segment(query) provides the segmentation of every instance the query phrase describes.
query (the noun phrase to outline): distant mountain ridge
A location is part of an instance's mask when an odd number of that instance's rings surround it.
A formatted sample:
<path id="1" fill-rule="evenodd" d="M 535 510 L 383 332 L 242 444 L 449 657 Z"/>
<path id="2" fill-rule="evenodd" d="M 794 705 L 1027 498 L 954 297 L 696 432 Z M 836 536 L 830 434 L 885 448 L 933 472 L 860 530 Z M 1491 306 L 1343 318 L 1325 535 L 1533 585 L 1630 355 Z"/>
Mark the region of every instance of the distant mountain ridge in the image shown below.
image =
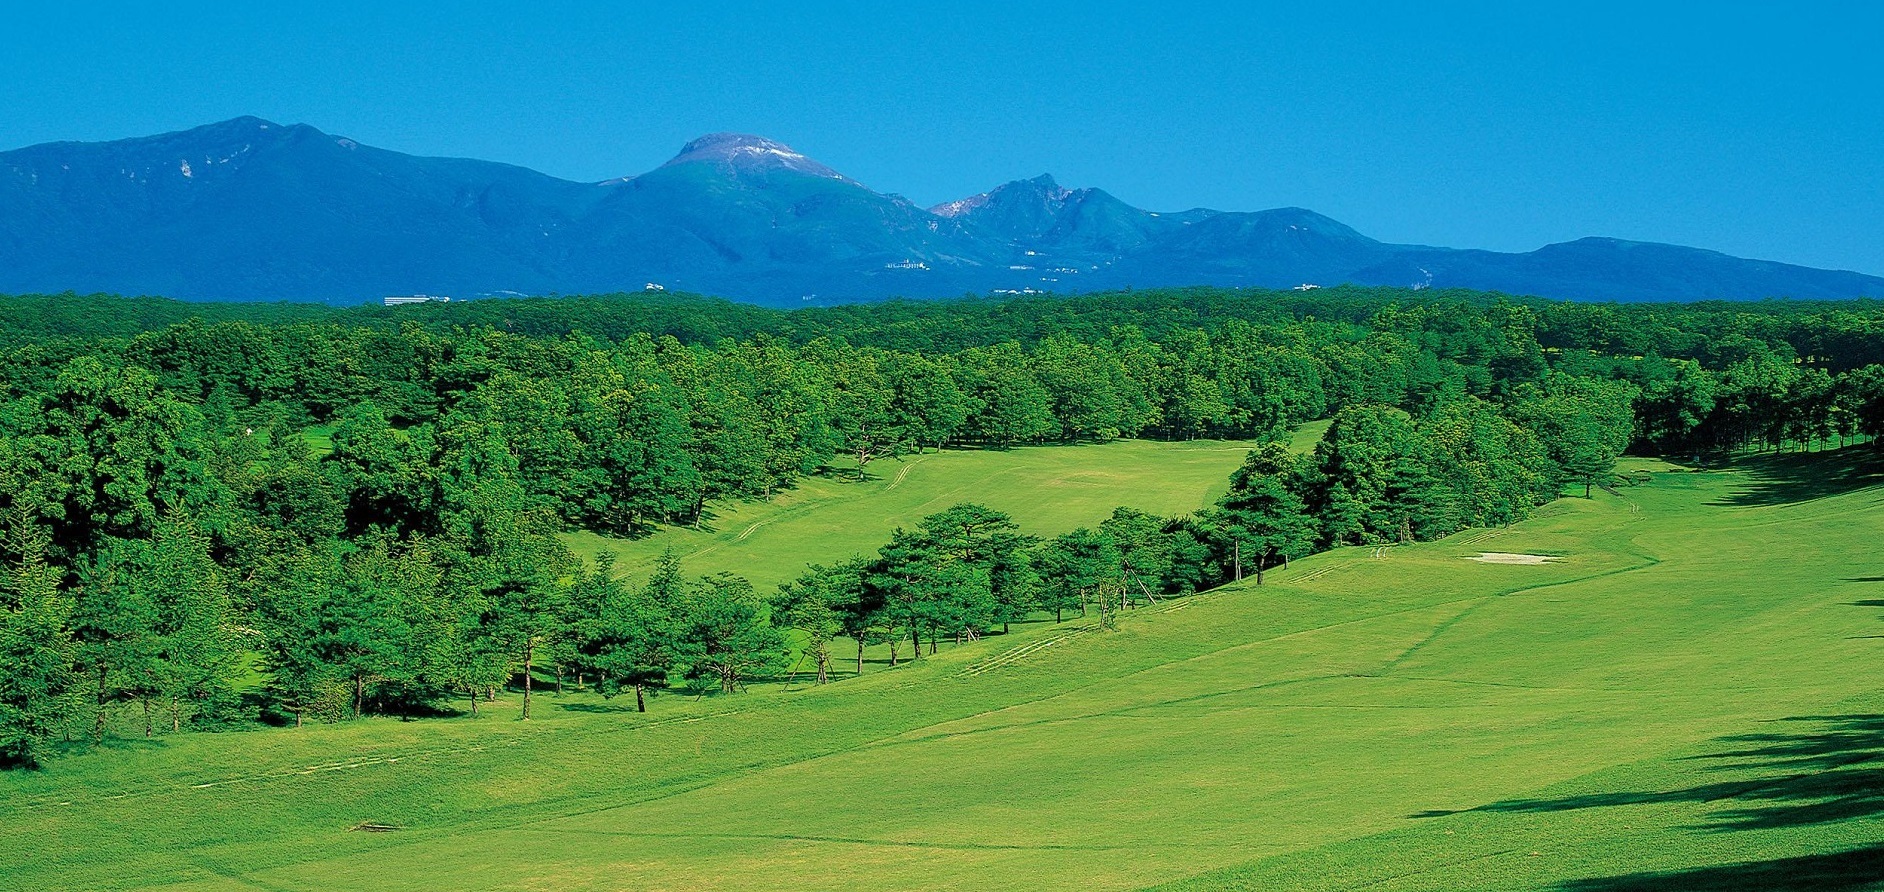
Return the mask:
<path id="1" fill-rule="evenodd" d="M 1640 300 L 1884 297 L 1884 277 L 1738 258 L 1694 248 L 1591 237 L 1515 254 L 1383 243 L 1310 210 L 1152 212 L 1134 207 L 1097 188 L 1068 189 L 1045 174 L 925 210 L 898 195 L 878 193 L 777 141 L 731 133 L 704 135 L 654 171 L 596 183 L 576 183 L 500 162 L 413 156 L 374 148 L 309 127 L 245 117 L 175 133 L 102 143 L 51 143 L 0 153 L 0 292 L 102 291 L 204 300 L 311 300 L 347 303 L 412 292 L 472 296 L 640 290 L 650 285 L 778 305 L 995 292 L 1074 291 L 1181 285 L 1292 287 L 1343 283 L 1470 288 L 1571 299 Z"/>

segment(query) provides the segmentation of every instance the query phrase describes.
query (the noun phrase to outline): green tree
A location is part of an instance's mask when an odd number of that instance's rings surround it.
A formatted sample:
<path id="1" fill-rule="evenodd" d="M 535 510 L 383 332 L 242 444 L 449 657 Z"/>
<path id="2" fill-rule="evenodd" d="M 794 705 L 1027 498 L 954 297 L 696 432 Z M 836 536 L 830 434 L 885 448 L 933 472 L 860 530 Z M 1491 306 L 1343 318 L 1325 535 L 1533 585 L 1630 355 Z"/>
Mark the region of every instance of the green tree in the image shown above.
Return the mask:
<path id="1" fill-rule="evenodd" d="M 690 678 L 714 680 L 722 693 L 735 693 L 753 676 L 780 670 L 784 666 L 785 650 L 783 635 L 771 624 L 766 606 L 746 580 L 724 573 L 705 577 L 689 587 L 680 604 L 677 643 L 679 662 L 689 667 Z"/>
<path id="2" fill-rule="evenodd" d="M 1098 531 L 1082 528 L 1049 540 L 1043 545 L 1037 558 L 1048 609 L 1054 609 L 1057 622 L 1063 610 L 1077 605 L 1084 615 L 1089 604 L 1098 607 L 1102 625 L 1109 629 L 1116 625 L 1111 603 L 1124 587 L 1122 563 L 1118 548 L 1111 538 Z"/>
<path id="3" fill-rule="evenodd" d="M 1053 412 L 1053 398 L 1030 369 L 1026 355 L 1014 344 L 1009 343 L 970 352 L 963 358 L 967 373 L 974 382 L 974 398 L 981 408 L 968 422 L 969 430 L 984 442 L 999 447 L 1037 441 L 1062 429 Z"/>
<path id="4" fill-rule="evenodd" d="M 259 593 L 249 617 L 260 633 L 261 666 L 268 672 L 267 690 L 279 707 L 292 715 L 298 728 L 310 713 L 329 720 L 339 717 L 340 703 L 347 698 L 341 668 L 332 661 L 327 638 L 332 632 L 326 612 L 338 571 L 331 554 L 305 549 L 273 557 L 256 569 L 255 588 Z"/>
<path id="5" fill-rule="evenodd" d="M 1165 529 L 1167 522 L 1164 518 L 1131 508 L 1121 507 L 1099 525 L 1099 531 L 1112 540 L 1119 552 L 1124 596 L 1129 599 L 1134 591 L 1148 600 L 1155 600 L 1156 594 L 1164 589 L 1173 568 L 1172 537 Z"/>
<path id="6" fill-rule="evenodd" d="M 414 623 L 423 594 L 414 589 L 428 581 L 428 576 L 411 565 L 420 559 L 399 552 L 393 542 L 383 536 L 347 559 L 320 606 L 313 643 L 319 661 L 346 683 L 350 716 L 362 718 L 381 684 L 397 699 L 408 683 L 416 683 L 423 666 L 419 657 L 428 643 Z"/>
<path id="7" fill-rule="evenodd" d="M 1240 579 L 1244 562 L 1253 562 L 1259 586 L 1270 563 L 1278 559 L 1284 562 L 1308 552 L 1316 537 L 1315 526 L 1300 492 L 1301 464 L 1283 443 L 1272 442 L 1248 453 L 1244 463 L 1232 474 L 1229 491 L 1219 500 L 1219 521 L 1232 543 L 1233 576 Z"/>
<path id="8" fill-rule="evenodd" d="M 1617 460 L 1629 444 L 1635 424 L 1633 406 L 1637 392 L 1627 382 L 1558 376 L 1551 378 L 1543 390 L 1526 393 L 1513 405 L 1513 414 L 1518 422 L 1536 433 L 1567 481 L 1584 484 L 1587 498 L 1593 486 L 1611 476 Z"/>
<path id="9" fill-rule="evenodd" d="M 951 357 L 932 357 L 919 354 L 895 353 L 886 360 L 885 373 L 892 391 L 891 410 L 896 416 L 896 423 L 920 449 L 921 444 L 931 444 L 939 451 L 961 433 L 977 408 L 976 402 L 962 387 L 958 379 L 961 373 Z"/>
<path id="10" fill-rule="evenodd" d="M 157 692 L 153 679 L 158 669 L 160 619 L 155 587 L 144 583 L 144 571 L 149 566 L 147 541 L 111 539 L 81 568 L 79 596 L 75 603 L 72 625 L 76 646 L 75 664 L 90 686 L 93 742 L 101 742 L 107 733 L 111 710 L 118 704 L 136 699 L 146 702 Z"/>
<path id="11" fill-rule="evenodd" d="M 8 518 L 4 546 L 9 562 L 0 578 L 0 664 L 6 667 L 0 673 L 0 766 L 38 767 L 47 747 L 62 722 L 71 689 L 74 647 L 67 624 L 73 607 L 59 587 L 59 572 L 45 560 L 51 533 L 23 510 L 16 508 Z"/>
<path id="12" fill-rule="evenodd" d="M 614 556 L 604 553 L 572 592 L 572 598 L 589 604 L 584 622 L 579 629 L 579 649 L 584 665 L 597 674 L 597 687 L 607 698 L 632 689 L 638 712 L 646 712 L 646 688 L 664 686 L 679 652 L 676 623 L 683 592 L 678 561 L 670 551 L 664 555 L 648 585 L 638 589 L 614 577 Z"/>
<path id="13" fill-rule="evenodd" d="M 899 456 L 911 447 L 912 435 L 906 424 L 906 416 L 895 409 L 895 390 L 881 368 L 880 356 L 873 352 L 841 348 L 819 341 L 808 348 L 826 364 L 831 378 L 829 405 L 831 430 L 840 446 L 854 460 L 859 480 L 867 477 L 867 465 L 878 458 Z"/>
<path id="14" fill-rule="evenodd" d="M 489 579 L 485 592 L 491 606 L 488 634 L 502 646 L 522 687 L 522 705 L 518 719 L 530 720 L 534 686 L 534 672 L 540 665 L 540 655 L 545 647 L 564 633 L 567 589 L 545 566 L 520 563 L 499 568 Z"/>
<path id="15" fill-rule="evenodd" d="M 818 685 L 829 681 L 832 641 L 843 634 L 853 634 L 857 641 L 858 672 L 861 676 L 865 631 L 850 620 L 863 614 L 865 562 L 859 558 L 833 565 L 812 564 L 795 581 L 782 585 L 773 603 L 773 614 L 785 626 L 805 633 L 804 652 L 813 659 Z"/>
<path id="16" fill-rule="evenodd" d="M 434 670 L 442 686 L 465 695 L 471 717 L 479 715 L 479 701 L 511 678 L 513 670 L 511 657 L 501 636 L 492 634 L 496 620 L 489 602 L 483 592 L 473 592 L 453 602 L 454 611 L 441 636 L 436 639 L 433 652 Z"/>
<path id="17" fill-rule="evenodd" d="M 167 710 L 172 732 L 181 730 L 186 711 L 195 716 L 230 695 L 230 676 L 236 670 L 240 644 L 232 627 L 233 610 L 224 573 L 211 557 L 209 539 L 180 518 L 172 517 L 161 521 L 142 566 L 139 584 L 150 586 L 158 617 L 155 646 L 148 667 L 145 708 L 146 736 L 150 733 L 152 701 L 160 701 Z"/>

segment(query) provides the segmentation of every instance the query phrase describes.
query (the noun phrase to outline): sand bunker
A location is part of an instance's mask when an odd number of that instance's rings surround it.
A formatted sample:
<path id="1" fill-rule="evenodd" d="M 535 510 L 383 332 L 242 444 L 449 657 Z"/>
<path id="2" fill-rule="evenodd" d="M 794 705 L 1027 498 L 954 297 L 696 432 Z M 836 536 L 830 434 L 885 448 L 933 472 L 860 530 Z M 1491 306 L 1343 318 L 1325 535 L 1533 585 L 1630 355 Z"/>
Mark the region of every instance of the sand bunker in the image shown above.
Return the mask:
<path id="1" fill-rule="evenodd" d="M 1537 565 L 1559 561 L 1560 558 L 1553 556 L 1519 553 L 1482 552 L 1475 556 L 1468 557 L 1465 559 L 1484 563 L 1526 565 Z"/>

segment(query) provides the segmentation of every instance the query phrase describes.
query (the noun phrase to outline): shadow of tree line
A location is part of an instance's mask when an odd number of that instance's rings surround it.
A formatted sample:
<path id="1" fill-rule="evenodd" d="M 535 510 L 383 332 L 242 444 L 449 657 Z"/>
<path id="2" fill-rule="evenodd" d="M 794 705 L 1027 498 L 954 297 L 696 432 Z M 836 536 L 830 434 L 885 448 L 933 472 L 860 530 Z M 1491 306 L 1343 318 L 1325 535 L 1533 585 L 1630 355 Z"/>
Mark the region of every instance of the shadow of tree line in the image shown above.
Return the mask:
<path id="1" fill-rule="evenodd" d="M 1815 500 L 1884 484 L 1884 451 L 1875 444 L 1867 443 L 1824 452 L 1769 454 L 1737 457 L 1726 465 L 1747 471 L 1748 483 L 1711 505 L 1729 507 L 1752 507 L 1782 505 Z"/>
<path id="2" fill-rule="evenodd" d="M 1505 813 L 1541 813 L 1644 804 L 1688 803 L 1719 804 L 1704 821 L 1681 829 L 1720 832 L 1814 826 L 1884 815 L 1884 714 L 1853 714 L 1832 716 L 1804 716 L 1778 720 L 1786 730 L 1721 738 L 1724 750 L 1688 758 L 1709 763 L 1707 768 L 1740 776 L 1671 790 L 1618 791 L 1547 799 L 1525 799 L 1496 802 L 1463 811 Z M 1884 888 L 1884 844 L 1834 853 L 1568 881 L 1556 887 L 1567 892 L 1606 892 L 1768 890 L 1775 892 L 1851 892 Z M 1438 817 L 1458 811 L 1422 811 L 1413 817 Z"/>
<path id="3" fill-rule="evenodd" d="M 1836 853 L 1733 864 L 1677 871 L 1575 880 L 1560 884 L 1557 888 L 1569 892 L 1859 892 L 1884 887 L 1884 846 L 1873 846 Z"/>

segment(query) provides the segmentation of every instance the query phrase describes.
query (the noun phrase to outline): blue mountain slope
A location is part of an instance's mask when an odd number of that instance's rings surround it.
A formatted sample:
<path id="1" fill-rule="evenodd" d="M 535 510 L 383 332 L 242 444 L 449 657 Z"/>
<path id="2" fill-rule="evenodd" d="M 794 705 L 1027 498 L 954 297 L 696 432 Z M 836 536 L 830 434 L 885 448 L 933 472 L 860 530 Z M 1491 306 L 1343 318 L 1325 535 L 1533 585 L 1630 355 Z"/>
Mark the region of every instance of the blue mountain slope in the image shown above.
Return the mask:
<path id="1" fill-rule="evenodd" d="M 869 283 L 876 277 L 929 273 L 928 279 L 970 278 L 1004 249 L 900 198 L 877 193 L 781 145 L 755 137 L 719 134 L 691 142 L 675 159 L 649 173 L 611 184 L 569 238 L 568 258 L 575 278 L 598 290 L 643 277 L 670 286 L 750 297 L 803 297 L 827 288 L 840 297 L 855 283 Z"/>
<path id="2" fill-rule="evenodd" d="M 305 127 L 241 119 L 177 134 L 104 144 L 56 144 L 0 154 L 0 228 L 8 233 L 0 287 L 10 291 L 74 289 L 166 294 L 199 299 L 364 298 L 384 291 L 545 290 L 554 286 L 561 271 L 543 262 L 542 245 L 591 201 L 586 188 L 512 166 L 477 161 L 419 158 L 373 149 Z"/>
<path id="3" fill-rule="evenodd" d="M 241 118 L 182 132 L 106 143 L 54 143 L 0 153 L 0 292 L 109 291 L 212 300 L 310 299 L 349 302 L 414 291 L 455 295 L 636 290 L 650 283 L 773 304 L 938 296 L 994 290 L 1084 290 L 1194 284 L 1286 286 L 1345 282 L 1470 287 L 1555 297 L 1623 300 L 1884 295 L 1884 278 L 1741 259 L 1673 246 L 1590 238 L 1518 254 L 1385 244 L 1307 210 L 1148 212 L 1097 189 L 1066 189 L 1043 175 L 925 211 L 896 195 L 879 193 L 777 142 L 732 133 L 703 136 L 653 172 L 600 183 L 572 183 L 518 167 L 474 160 L 417 157 L 376 149 L 308 127 Z"/>
<path id="4" fill-rule="evenodd" d="M 1581 299 L 1621 301 L 1679 300 L 1701 297 L 1739 298 L 1781 296 L 1805 299 L 1837 299 L 1884 294 L 1879 278 L 1849 271 L 1823 270 L 1775 262 L 1741 259 L 1714 251 L 1662 244 L 1593 237 L 1546 246 L 1533 252 L 1517 254 L 1470 250 L 1420 249 L 1401 252 L 1385 262 L 1355 271 L 1350 279 L 1358 283 L 1397 285 L 1425 284 L 1546 295 L 1574 295 Z"/>

